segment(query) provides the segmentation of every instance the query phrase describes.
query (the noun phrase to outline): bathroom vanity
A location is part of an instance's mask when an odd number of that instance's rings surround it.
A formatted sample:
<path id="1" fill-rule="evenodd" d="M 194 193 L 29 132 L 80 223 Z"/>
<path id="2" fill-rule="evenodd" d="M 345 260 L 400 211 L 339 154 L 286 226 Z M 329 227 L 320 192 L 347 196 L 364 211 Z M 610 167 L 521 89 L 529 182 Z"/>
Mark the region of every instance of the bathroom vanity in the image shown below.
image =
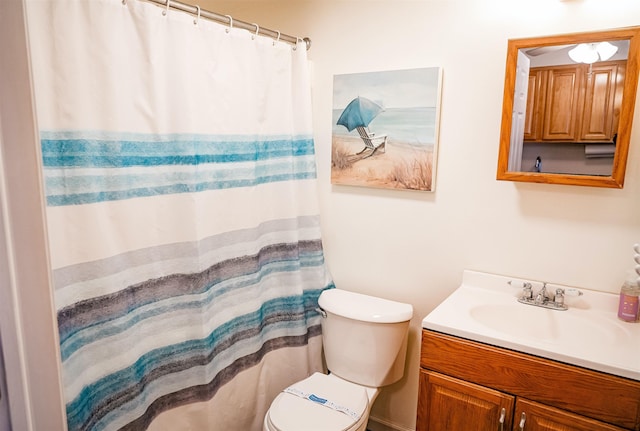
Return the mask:
<path id="1" fill-rule="evenodd" d="M 566 298 L 567 310 L 562 311 L 522 304 L 517 301 L 522 292 L 512 287 L 523 281 L 510 278 L 465 270 L 462 286 L 423 320 L 417 426 L 417 431 L 493 430 L 560 431 L 640 430 L 640 324 L 628 324 L 618 321 L 616 315 L 616 295 L 599 292 L 584 291 L 583 296 Z M 533 282 L 534 290 L 539 290 L 541 283 Z"/>

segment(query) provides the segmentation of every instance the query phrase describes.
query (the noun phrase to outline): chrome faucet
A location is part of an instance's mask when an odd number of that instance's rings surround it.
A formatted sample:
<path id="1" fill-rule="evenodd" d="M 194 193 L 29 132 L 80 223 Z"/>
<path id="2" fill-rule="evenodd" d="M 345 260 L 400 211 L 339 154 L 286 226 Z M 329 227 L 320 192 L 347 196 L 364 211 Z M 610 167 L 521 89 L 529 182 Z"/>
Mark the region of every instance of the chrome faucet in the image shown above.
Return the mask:
<path id="1" fill-rule="evenodd" d="M 532 282 L 523 281 L 509 281 L 508 284 L 522 288 L 522 294 L 518 299 L 518 301 L 524 304 L 537 306 L 561 311 L 569 309 L 565 303 L 565 296 L 579 296 L 583 293 L 577 289 L 571 288 L 556 288 L 553 298 L 550 295 L 547 289 L 547 283 L 541 283 L 543 284 L 540 290 L 534 296 Z"/>
<path id="2" fill-rule="evenodd" d="M 538 293 L 535 298 L 535 301 L 536 305 L 539 305 L 547 303 L 550 299 L 546 289 L 546 283 L 543 283 L 543 285 L 541 289 Z"/>

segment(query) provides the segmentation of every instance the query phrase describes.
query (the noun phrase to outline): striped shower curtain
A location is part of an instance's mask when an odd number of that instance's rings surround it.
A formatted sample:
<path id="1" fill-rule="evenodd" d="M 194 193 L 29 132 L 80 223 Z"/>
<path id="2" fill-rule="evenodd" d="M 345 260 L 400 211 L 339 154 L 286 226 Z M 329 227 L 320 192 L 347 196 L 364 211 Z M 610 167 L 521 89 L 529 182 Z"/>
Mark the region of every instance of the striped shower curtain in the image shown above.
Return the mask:
<path id="1" fill-rule="evenodd" d="M 27 6 L 38 123 L 40 128 L 50 255 L 55 290 L 64 396 L 69 430 L 259 430 L 270 402 L 282 388 L 322 368 L 319 317 L 314 310 L 321 290 L 334 286 L 324 264 L 318 216 L 315 157 L 311 130 L 310 88 L 304 43 L 296 47 L 138 0 L 32 0 Z"/>

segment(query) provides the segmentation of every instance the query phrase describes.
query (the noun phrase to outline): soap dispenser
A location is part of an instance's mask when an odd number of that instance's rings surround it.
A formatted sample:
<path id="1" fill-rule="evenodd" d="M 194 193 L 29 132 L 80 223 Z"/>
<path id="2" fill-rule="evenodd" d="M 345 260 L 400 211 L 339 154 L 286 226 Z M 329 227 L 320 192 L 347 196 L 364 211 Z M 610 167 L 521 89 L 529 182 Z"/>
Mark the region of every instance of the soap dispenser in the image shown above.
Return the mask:
<path id="1" fill-rule="evenodd" d="M 638 282 L 638 277 L 635 271 L 629 271 L 628 275 L 620 291 L 620 295 L 618 313 L 618 318 L 627 322 L 638 322 L 640 318 L 640 286 Z"/>

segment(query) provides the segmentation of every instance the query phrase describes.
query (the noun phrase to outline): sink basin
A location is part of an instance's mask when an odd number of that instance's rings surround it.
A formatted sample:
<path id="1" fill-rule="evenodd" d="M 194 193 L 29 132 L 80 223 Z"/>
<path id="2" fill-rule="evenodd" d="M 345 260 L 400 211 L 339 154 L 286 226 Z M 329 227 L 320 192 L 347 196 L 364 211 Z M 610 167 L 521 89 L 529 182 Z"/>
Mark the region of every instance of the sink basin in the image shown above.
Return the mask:
<path id="1" fill-rule="evenodd" d="M 523 304 L 517 301 L 520 291 L 511 287 L 510 282 L 513 278 L 473 271 L 465 271 L 462 284 L 422 321 L 423 328 L 490 344 L 640 381 L 640 323 L 621 322 L 617 317 L 618 294 L 583 290 L 583 296 L 565 299 L 568 310 L 560 311 Z"/>
<path id="2" fill-rule="evenodd" d="M 631 342 L 629 331 L 625 331 L 621 324 L 614 321 L 603 321 L 587 314 L 578 315 L 537 307 L 525 305 L 513 301 L 510 305 L 483 304 L 472 307 L 469 311 L 470 317 L 480 325 L 497 332 L 501 332 L 513 337 L 528 338 L 538 342 L 545 342 L 556 343 L 565 340 L 578 344 L 591 343 L 595 339 L 601 340 L 601 346 L 607 348 L 622 342 Z"/>

